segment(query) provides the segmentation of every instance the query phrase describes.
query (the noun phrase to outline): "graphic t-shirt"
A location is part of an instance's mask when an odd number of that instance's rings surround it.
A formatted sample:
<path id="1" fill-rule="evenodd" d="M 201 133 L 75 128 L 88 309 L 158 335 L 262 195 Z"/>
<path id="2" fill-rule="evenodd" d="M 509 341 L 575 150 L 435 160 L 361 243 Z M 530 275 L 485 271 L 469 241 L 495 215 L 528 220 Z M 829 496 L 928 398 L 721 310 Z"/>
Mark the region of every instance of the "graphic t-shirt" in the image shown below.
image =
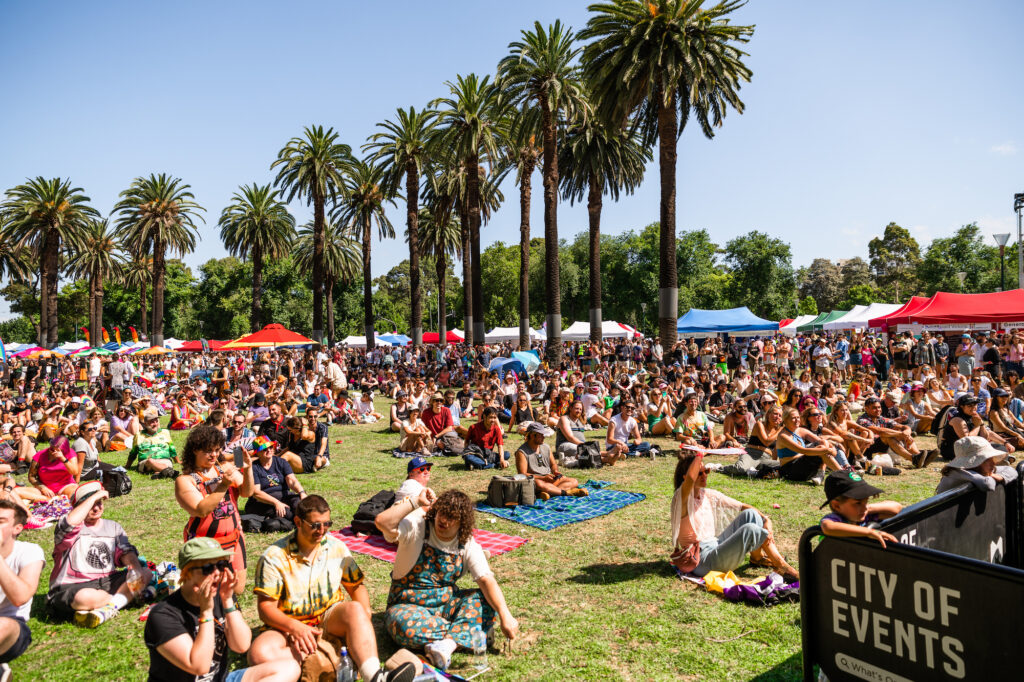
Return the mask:
<path id="1" fill-rule="evenodd" d="M 101 519 L 94 525 L 71 526 L 63 516 L 57 523 L 54 532 L 53 568 L 49 580 L 50 589 L 63 585 L 79 583 L 105 577 L 116 571 L 122 555 L 136 551 L 135 547 L 131 544 L 122 526 L 113 520 Z"/>
<path id="2" fill-rule="evenodd" d="M 210 669 L 207 674 L 198 676 L 187 673 L 176 666 L 161 655 L 157 648 L 182 634 L 186 634 L 194 641 L 198 634 L 200 609 L 188 603 L 178 590 L 165 600 L 153 606 L 145 625 L 144 640 L 150 655 L 149 682 L 224 682 L 228 672 L 227 658 L 228 650 L 223 606 L 219 595 L 214 596 L 214 651 Z"/>

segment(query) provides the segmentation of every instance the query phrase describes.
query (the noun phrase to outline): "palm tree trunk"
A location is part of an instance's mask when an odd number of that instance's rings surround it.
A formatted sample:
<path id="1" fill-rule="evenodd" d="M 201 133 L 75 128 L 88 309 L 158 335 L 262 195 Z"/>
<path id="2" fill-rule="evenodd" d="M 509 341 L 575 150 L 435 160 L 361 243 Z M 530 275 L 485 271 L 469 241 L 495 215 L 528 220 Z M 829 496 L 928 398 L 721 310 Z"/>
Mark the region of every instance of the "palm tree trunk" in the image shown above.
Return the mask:
<path id="1" fill-rule="evenodd" d="M 99 329 L 103 324 L 103 301 L 104 297 L 103 282 L 103 278 L 102 273 L 97 272 L 95 278 L 94 308 L 95 312 L 96 324 Z"/>
<path id="2" fill-rule="evenodd" d="M 312 337 L 319 344 L 323 338 L 323 294 L 325 243 L 325 217 L 324 198 L 314 191 L 313 197 L 314 209 L 313 254 L 312 282 L 313 292 L 313 310 Z"/>
<path id="3" fill-rule="evenodd" d="M 591 173 L 589 179 L 588 211 L 589 225 L 589 296 L 590 340 L 599 344 L 602 340 L 602 301 L 600 251 L 600 222 L 602 207 L 602 187 L 595 173 Z"/>
<path id="4" fill-rule="evenodd" d="M 253 245 L 252 259 L 253 265 L 253 273 L 252 296 L 250 328 L 251 332 L 255 332 L 261 329 L 262 301 L 263 256 L 261 247 L 258 243 Z"/>
<path id="5" fill-rule="evenodd" d="M 327 338 L 328 346 L 333 346 L 335 338 L 334 298 L 333 293 L 335 282 L 335 278 L 329 276 L 326 281 L 325 294 L 327 325 Z"/>
<path id="6" fill-rule="evenodd" d="M 519 297 L 519 340 L 520 350 L 525 351 L 531 347 L 530 331 L 529 298 L 529 267 L 531 230 L 530 219 L 530 209 L 532 193 L 532 176 L 535 166 L 535 159 L 530 151 L 529 157 L 524 161 L 520 181 L 520 263 L 519 284 L 520 288 Z"/>
<path id="7" fill-rule="evenodd" d="M 561 314 L 558 229 L 557 224 L 557 207 L 558 173 L 554 118 L 553 114 L 545 99 L 542 104 L 543 161 L 543 173 L 545 252 L 545 281 L 547 336 L 546 356 L 550 365 L 560 369 L 562 360 Z"/>
<path id="8" fill-rule="evenodd" d="M 37 344 L 43 348 L 46 344 L 46 327 L 48 316 L 48 300 L 46 294 L 47 290 L 46 261 L 46 253 L 41 253 L 40 257 L 39 272 L 40 312 L 39 324 L 37 326 Z"/>
<path id="9" fill-rule="evenodd" d="M 375 347 L 374 320 L 372 305 L 371 276 L 371 236 L 369 219 L 367 219 L 362 231 L 363 282 L 364 296 L 364 333 L 366 337 L 366 347 L 368 351 Z"/>
<path id="10" fill-rule="evenodd" d="M 661 191 L 660 206 L 659 279 L 659 327 L 660 341 L 665 349 L 671 349 L 677 341 L 678 287 L 676 260 L 676 175 L 678 128 L 676 90 L 672 88 L 667 99 L 659 86 L 656 92 L 658 108 L 659 163 Z"/>
<path id="11" fill-rule="evenodd" d="M 165 271 L 165 247 L 160 237 L 156 236 L 153 241 L 153 310 L 151 346 L 163 346 L 164 287 Z"/>
<path id="12" fill-rule="evenodd" d="M 56 229 L 51 229 L 46 241 L 45 264 L 45 290 L 42 295 L 46 298 L 45 335 L 44 348 L 51 348 L 57 344 L 58 338 L 57 295 L 57 288 L 59 273 L 59 257 L 60 241 Z"/>
<path id="13" fill-rule="evenodd" d="M 100 332 L 99 330 L 101 325 L 97 314 L 96 299 L 96 280 L 97 276 L 94 271 L 91 275 L 89 285 L 89 327 L 91 338 L 99 338 Z"/>
<path id="14" fill-rule="evenodd" d="M 446 346 L 446 337 L 447 333 L 446 324 L 446 317 L 447 313 L 446 304 L 446 277 L 447 265 L 446 256 L 442 253 L 436 257 L 436 273 L 438 281 L 437 285 L 438 289 L 438 325 L 439 343 L 442 347 Z"/>
<path id="15" fill-rule="evenodd" d="M 143 334 L 147 334 L 149 331 L 147 325 L 147 308 L 148 304 L 147 297 L 147 285 L 144 279 L 140 286 L 140 305 L 141 321 L 140 328 Z"/>
<path id="16" fill-rule="evenodd" d="M 420 277 L 420 254 L 418 228 L 418 174 L 415 162 L 409 162 L 406 167 L 407 222 L 410 260 L 410 273 L 412 336 L 413 346 L 418 349 L 422 344 L 423 321 L 422 316 Z"/>
<path id="17" fill-rule="evenodd" d="M 473 289 L 471 270 L 471 243 L 468 210 L 466 206 L 467 202 L 460 198 L 459 205 L 460 225 L 461 229 L 464 308 L 464 331 L 466 344 L 472 345 L 474 339 L 473 331 L 472 293 Z"/>
<path id="18" fill-rule="evenodd" d="M 481 223 L 479 161 L 478 155 L 474 154 L 467 158 L 467 188 L 471 245 L 472 311 L 472 320 L 473 324 L 472 337 L 474 344 L 483 344 L 485 336 L 482 291 L 482 270 L 480 260 L 480 235 Z"/>

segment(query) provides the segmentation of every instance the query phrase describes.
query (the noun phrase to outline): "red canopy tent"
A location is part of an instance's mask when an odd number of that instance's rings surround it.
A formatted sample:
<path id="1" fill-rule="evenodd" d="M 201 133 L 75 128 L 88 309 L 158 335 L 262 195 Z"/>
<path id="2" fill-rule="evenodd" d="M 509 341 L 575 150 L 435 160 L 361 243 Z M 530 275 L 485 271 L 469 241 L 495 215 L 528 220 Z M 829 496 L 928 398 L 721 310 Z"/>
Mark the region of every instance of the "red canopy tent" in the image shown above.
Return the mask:
<path id="1" fill-rule="evenodd" d="M 276 347 L 285 346 L 295 346 L 316 344 L 316 342 L 296 332 L 290 331 L 282 325 L 277 323 L 272 323 L 265 326 L 261 330 L 230 342 L 231 348 L 259 347 L 272 346 Z"/>
<path id="2" fill-rule="evenodd" d="M 907 320 L 899 320 L 898 323 L 910 323 L 934 325 L 941 324 L 1019 322 L 1024 321 L 1024 290 L 1017 289 L 1008 291 L 979 294 L 961 294 L 942 292 L 936 293 L 925 306 L 906 315 Z M 889 324 L 893 323 L 890 317 Z"/>
<path id="3" fill-rule="evenodd" d="M 892 313 L 884 317 L 875 318 L 868 321 L 868 328 L 880 328 L 884 330 L 888 327 L 898 324 L 903 324 L 907 323 L 906 316 L 910 313 L 917 311 L 929 303 L 931 299 L 927 297 L 913 296 L 910 300 L 900 308 Z"/>
<path id="4" fill-rule="evenodd" d="M 184 342 L 177 350 L 180 352 L 202 352 L 203 350 L 201 341 L 200 340 Z M 208 340 L 207 343 L 211 351 L 217 351 L 229 341 L 223 340 Z"/>
<path id="5" fill-rule="evenodd" d="M 439 333 L 435 332 L 427 332 L 422 335 L 422 343 L 427 344 L 435 344 L 439 343 Z M 446 332 L 446 341 L 449 343 L 461 343 L 465 339 L 450 330 Z"/>

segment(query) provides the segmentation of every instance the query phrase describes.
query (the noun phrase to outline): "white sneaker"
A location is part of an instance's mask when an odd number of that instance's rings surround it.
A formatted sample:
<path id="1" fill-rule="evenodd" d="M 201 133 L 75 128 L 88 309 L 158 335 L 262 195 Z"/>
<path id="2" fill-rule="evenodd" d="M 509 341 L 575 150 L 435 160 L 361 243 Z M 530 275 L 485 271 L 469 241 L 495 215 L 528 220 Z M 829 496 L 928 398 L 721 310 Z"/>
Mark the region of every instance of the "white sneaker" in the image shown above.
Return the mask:
<path id="1" fill-rule="evenodd" d="M 815 486 L 822 485 L 824 480 L 824 473 L 820 471 L 808 480 L 809 485 Z"/>
<path id="2" fill-rule="evenodd" d="M 0 682 L 10 682 L 12 679 L 12 673 L 11 669 L 7 663 L 2 663 L 0 666 Z"/>
<path id="3" fill-rule="evenodd" d="M 451 656 L 456 647 L 455 642 L 451 640 L 442 640 L 428 643 L 424 648 L 426 655 L 432 665 L 442 671 L 446 671 L 450 665 L 451 660 Z"/>

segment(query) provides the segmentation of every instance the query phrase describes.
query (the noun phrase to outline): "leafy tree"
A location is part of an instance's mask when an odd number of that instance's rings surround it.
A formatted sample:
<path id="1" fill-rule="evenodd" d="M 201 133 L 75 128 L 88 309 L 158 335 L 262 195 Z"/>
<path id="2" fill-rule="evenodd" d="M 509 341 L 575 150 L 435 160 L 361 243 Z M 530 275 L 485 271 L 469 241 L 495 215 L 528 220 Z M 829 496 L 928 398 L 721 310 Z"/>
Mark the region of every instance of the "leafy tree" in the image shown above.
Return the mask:
<path id="1" fill-rule="evenodd" d="M 31 343 L 36 337 L 37 330 L 36 326 L 32 320 L 22 315 L 11 319 L 0 322 L 0 340 L 5 343 Z"/>
<path id="2" fill-rule="evenodd" d="M 353 162 L 351 147 L 338 142 L 338 134 L 331 128 L 325 129 L 321 126 L 306 126 L 303 137 L 292 138 L 286 146 L 281 149 L 271 168 L 280 167 L 274 183 L 285 190 L 288 203 L 297 196 L 305 198 L 307 205 L 313 205 L 314 227 L 314 253 L 312 273 L 313 308 L 313 337 L 317 342 L 323 339 L 324 247 L 326 223 L 326 201 L 334 202 L 343 197 L 345 182 L 344 177 Z"/>
<path id="3" fill-rule="evenodd" d="M 324 257 L 325 287 L 327 311 L 327 334 L 328 344 L 333 345 L 335 338 L 334 288 L 339 281 L 352 281 L 361 266 L 360 244 L 329 220 L 325 226 Z M 301 229 L 295 242 L 293 253 L 296 264 L 303 270 L 309 270 L 312 262 L 314 245 L 314 226 L 311 221 Z"/>
<path id="4" fill-rule="evenodd" d="M 756 315 L 771 320 L 783 319 L 787 310 L 792 310 L 791 304 L 795 295 L 795 279 L 791 261 L 791 252 L 788 244 L 757 231 L 753 231 L 748 234 L 731 240 L 725 247 L 725 263 L 731 269 L 730 298 L 736 305 L 747 305 Z"/>
<path id="5" fill-rule="evenodd" d="M 887 296 L 891 294 L 891 300 L 898 302 L 919 291 L 915 275 L 921 260 L 919 244 L 905 228 L 891 222 L 886 227 L 882 236 L 874 238 L 868 244 L 870 266 L 878 286 Z"/>
<path id="6" fill-rule="evenodd" d="M 840 272 L 842 277 L 841 290 L 847 292 L 855 286 L 861 285 L 866 286 L 873 287 L 873 281 L 870 267 L 866 261 L 859 257 L 855 257 L 850 259 L 843 261 L 840 267 Z"/>
<path id="7" fill-rule="evenodd" d="M 999 276 L 999 258 L 998 247 L 986 245 L 976 222 L 960 227 L 952 237 L 934 239 L 928 247 L 917 269 L 917 277 L 926 294 L 931 295 L 938 291 L 978 293 L 995 291 L 1000 285 Z M 958 271 L 966 273 L 962 288 L 957 275 Z"/>
<path id="8" fill-rule="evenodd" d="M 589 6 L 592 16 L 580 37 L 591 40 L 584 50 L 584 73 L 592 88 L 595 107 L 610 129 L 620 129 L 635 111 L 647 145 L 658 141 L 661 191 L 659 262 L 659 329 L 662 343 L 672 347 L 677 339 L 678 283 L 676 264 L 676 150 L 680 134 L 691 116 L 695 117 L 704 135 L 710 139 L 730 106 L 742 114 L 744 106 L 738 94 L 742 81 L 750 81 L 751 71 L 741 60 L 746 54 L 737 45 L 748 42 L 754 27 L 733 25 L 728 16 L 746 3 L 741 0 L 723 0 L 706 9 L 702 0 L 616 0 Z"/>
<path id="9" fill-rule="evenodd" d="M 414 347 L 422 346 L 422 314 L 419 261 L 421 251 L 418 224 L 419 178 L 430 155 L 429 148 L 436 119 L 436 112 L 428 109 L 417 112 L 413 106 L 406 110 L 397 110 L 397 121 L 388 121 L 376 124 L 386 131 L 372 135 L 368 144 L 363 146 L 364 151 L 373 150 L 372 162 L 383 164 L 386 169 L 389 194 L 394 195 L 404 177 L 406 190 L 407 238 L 409 247 L 411 270 L 411 290 L 412 336 Z"/>
<path id="10" fill-rule="evenodd" d="M 543 150 L 540 114 L 536 108 L 526 107 L 517 111 L 510 118 L 508 124 L 508 155 L 511 165 L 516 169 L 516 180 L 520 193 L 519 292 L 519 312 L 520 348 L 529 348 L 531 344 L 530 331 L 530 305 L 529 282 L 531 242 L 531 226 L 530 215 L 532 196 L 532 177 Z"/>
<path id="11" fill-rule="evenodd" d="M 838 309 L 838 304 L 842 294 L 842 274 L 840 268 L 830 260 L 823 258 L 816 258 L 805 271 L 798 291 L 802 297 L 812 297 L 823 310 L 833 310 Z"/>
<path id="12" fill-rule="evenodd" d="M 521 40 L 509 44 L 510 54 L 498 63 L 498 78 L 513 104 L 540 110 L 543 145 L 543 168 L 545 243 L 545 287 L 548 325 L 546 350 L 549 361 L 555 366 L 561 366 L 561 330 L 559 246 L 557 215 L 559 178 L 557 132 L 563 120 L 585 105 L 576 58 L 581 50 L 574 45 L 575 36 L 572 30 L 563 27 L 559 20 L 545 29 L 540 22 L 535 22 L 533 31 L 521 31 Z"/>
<path id="13" fill-rule="evenodd" d="M 5 226 L 2 237 L 16 248 L 28 251 L 35 257 L 41 278 L 40 315 L 40 345 L 51 348 L 58 343 L 58 282 L 63 257 L 69 246 L 77 244 L 77 233 L 86 226 L 88 220 L 99 217 L 98 212 L 88 204 L 90 200 L 80 188 L 71 186 L 70 179 L 36 177 L 6 191 L 6 199 L 0 206 L 0 215 Z"/>
<path id="14" fill-rule="evenodd" d="M 114 207 L 113 213 L 118 215 L 116 230 L 117 237 L 134 253 L 143 253 L 146 245 L 152 247 L 153 259 L 152 285 L 153 289 L 153 306 L 151 344 L 155 346 L 163 346 L 165 294 L 166 252 L 170 250 L 182 255 L 195 249 L 197 231 L 195 219 L 202 219 L 198 212 L 205 210 L 195 202 L 189 185 L 166 174 L 151 174 L 148 178 L 138 177 L 120 195 L 121 199 Z"/>
<path id="15" fill-rule="evenodd" d="M 75 277 L 89 279 L 89 327 L 93 339 L 100 339 L 103 322 L 103 300 L 104 292 L 103 283 L 105 279 L 119 277 L 125 260 L 119 251 L 120 246 L 115 236 L 109 229 L 108 220 L 90 220 L 80 231 L 78 238 L 78 245 L 68 263 L 68 270 Z"/>
<path id="16" fill-rule="evenodd" d="M 252 291 L 250 322 L 250 331 L 255 332 L 262 328 L 262 295 L 264 259 L 280 259 L 287 254 L 295 229 L 295 220 L 279 197 L 279 191 L 271 189 L 269 184 L 261 186 L 254 183 L 243 186 L 233 194 L 231 204 L 223 209 L 219 221 L 221 237 L 229 254 L 242 259 L 251 258 L 253 264 Z"/>
<path id="17" fill-rule="evenodd" d="M 819 313 L 817 304 L 814 298 L 810 296 L 807 296 L 799 301 L 798 312 L 799 315 L 818 315 Z"/>
<path id="18" fill-rule="evenodd" d="M 393 239 L 396 234 L 384 211 L 384 203 L 394 203 L 384 192 L 385 167 L 363 160 L 356 160 L 351 165 L 351 170 L 345 179 L 346 201 L 337 208 L 331 217 L 348 232 L 361 238 L 364 291 L 364 330 L 368 349 L 374 348 L 374 317 L 371 269 L 371 242 L 375 223 L 379 239 Z"/>
<path id="19" fill-rule="evenodd" d="M 846 298 L 840 303 L 840 309 L 851 309 L 857 305 L 868 305 L 872 303 L 881 301 L 881 295 L 876 288 L 868 284 L 854 284 L 846 293 Z"/>
<path id="20" fill-rule="evenodd" d="M 147 286 L 152 276 L 152 258 L 149 254 L 144 253 L 140 254 L 132 254 L 122 270 L 122 280 L 126 285 L 139 289 L 139 303 L 140 323 L 139 331 L 146 339 L 148 334 L 147 327 Z"/>

